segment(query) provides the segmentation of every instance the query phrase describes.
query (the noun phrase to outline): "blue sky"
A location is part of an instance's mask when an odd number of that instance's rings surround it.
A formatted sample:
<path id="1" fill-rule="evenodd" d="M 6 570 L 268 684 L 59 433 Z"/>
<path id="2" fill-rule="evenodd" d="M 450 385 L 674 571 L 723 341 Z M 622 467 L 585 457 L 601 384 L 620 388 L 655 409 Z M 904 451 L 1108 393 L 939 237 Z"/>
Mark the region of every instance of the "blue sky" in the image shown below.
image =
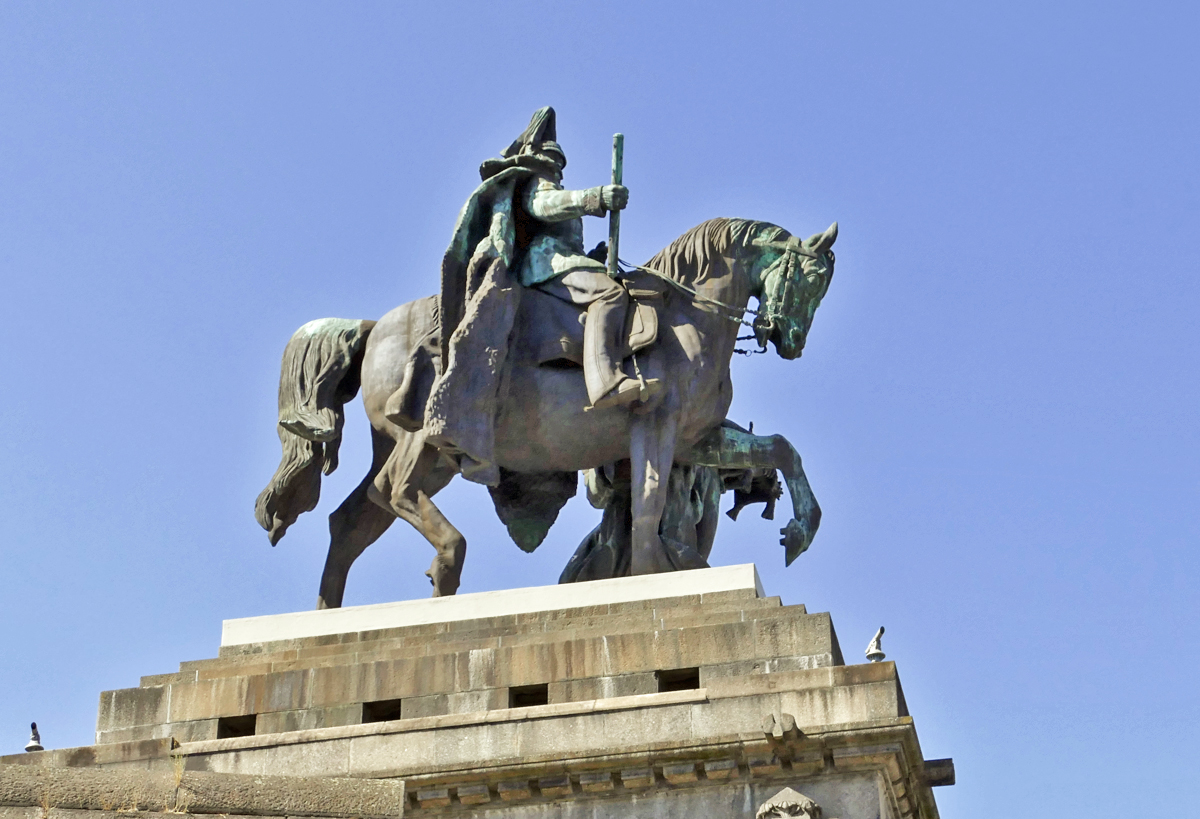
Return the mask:
<path id="1" fill-rule="evenodd" d="M 692 225 L 716 215 L 764 218 L 805 236 L 839 220 L 838 270 L 799 362 L 764 356 L 735 361 L 734 420 L 788 436 L 800 451 L 826 516 L 813 547 L 786 571 L 774 524 L 749 513 L 719 531 L 714 564 L 756 562 L 768 592 L 833 616 L 847 658 L 858 658 L 882 623 L 927 757 L 955 757 L 959 785 L 936 792 L 944 816 L 1008 816 L 1014 803 L 1047 815 L 1124 816 L 1130 797 L 1148 814 L 1181 815 L 1195 804 L 1200 427 L 1197 342 L 1200 103 L 1195 39 L 1200 13 L 1187 3 L 438 3 L 0 3 L 0 460 L 0 621 L 0 752 L 20 751 L 35 719 L 49 748 L 90 743 L 99 693 L 216 653 L 221 619 L 311 608 L 326 547 L 326 516 L 361 478 L 369 459 L 362 409 L 350 411 L 341 469 L 325 483 L 322 502 L 273 550 L 253 520 L 253 500 L 278 463 L 274 405 L 280 353 L 293 329 L 318 316 L 376 318 L 399 303 L 431 293 L 456 213 L 475 183 L 478 163 L 506 146 L 540 105 L 556 106 L 570 185 L 605 182 L 612 132 L 624 131 L 631 204 L 622 221 L 622 256 L 642 261 Z M 457 482 L 436 499 L 470 542 L 462 591 L 551 583 L 598 515 L 581 497 L 571 503 L 537 554 L 523 555 L 506 537 L 483 488 Z M 349 605 L 426 596 L 430 547 L 399 522 L 354 567 Z"/>

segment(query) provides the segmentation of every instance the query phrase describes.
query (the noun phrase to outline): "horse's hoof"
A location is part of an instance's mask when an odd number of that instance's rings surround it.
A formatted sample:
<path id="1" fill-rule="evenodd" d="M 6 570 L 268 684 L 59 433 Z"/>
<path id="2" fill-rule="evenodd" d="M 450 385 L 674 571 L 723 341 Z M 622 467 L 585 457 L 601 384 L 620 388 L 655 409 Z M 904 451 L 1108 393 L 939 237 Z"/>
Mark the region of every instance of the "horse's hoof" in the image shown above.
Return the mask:
<path id="1" fill-rule="evenodd" d="M 785 547 L 785 566 L 789 566 L 799 555 L 806 551 L 811 543 L 812 537 L 800 521 L 793 519 L 784 527 L 780 531 L 782 537 L 779 543 Z"/>
<path id="2" fill-rule="evenodd" d="M 452 596 L 456 594 L 460 582 L 458 577 L 453 576 L 450 570 L 435 559 L 435 564 L 424 574 L 429 578 L 433 588 L 432 597 Z"/>

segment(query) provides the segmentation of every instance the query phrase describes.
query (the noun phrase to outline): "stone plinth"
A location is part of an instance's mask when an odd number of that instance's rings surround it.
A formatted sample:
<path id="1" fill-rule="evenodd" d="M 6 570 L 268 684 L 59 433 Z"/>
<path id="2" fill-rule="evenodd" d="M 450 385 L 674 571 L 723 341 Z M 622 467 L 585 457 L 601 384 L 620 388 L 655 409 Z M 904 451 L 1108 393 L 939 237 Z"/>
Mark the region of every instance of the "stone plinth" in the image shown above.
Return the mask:
<path id="1" fill-rule="evenodd" d="M 574 613 L 581 610 L 641 603 L 645 601 L 694 597 L 732 592 L 743 596 L 751 591 L 763 597 L 762 585 L 752 563 L 697 572 L 657 574 L 623 578 L 616 581 L 602 581 L 477 593 L 390 603 L 228 620 L 223 623 L 222 646 L 277 644 L 287 640 L 462 622 L 474 622 L 517 615 L 547 615 L 552 612 Z"/>
<path id="2" fill-rule="evenodd" d="M 141 687 L 102 693 L 95 748 L 44 753 L 44 764 L 305 778 L 378 779 L 404 783 L 404 808 L 408 813 L 473 817 L 754 817 L 757 806 L 788 786 L 820 804 L 827 819 L 938 817 L 930 786 L 953 782 L 953 766 L 947 759 L 925 764 L 893 663 L 845 666 L 829 616 L 764 596 L 752 565 L 525 590 L 227 622 L 218 658 L 182 663 L 179 672 L 142 678 Z"/>

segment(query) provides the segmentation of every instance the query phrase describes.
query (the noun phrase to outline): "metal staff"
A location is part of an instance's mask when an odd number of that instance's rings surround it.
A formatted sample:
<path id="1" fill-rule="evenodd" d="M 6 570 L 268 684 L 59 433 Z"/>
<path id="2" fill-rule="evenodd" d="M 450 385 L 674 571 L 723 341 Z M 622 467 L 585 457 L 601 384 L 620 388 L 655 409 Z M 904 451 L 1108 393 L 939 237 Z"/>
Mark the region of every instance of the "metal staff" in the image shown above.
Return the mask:
<path id="1" fill-rule="evenodd" d="M 615 209 L 610 212 L 610 219 L 608 245 L 607 274 L 615 279 L 619 276 L 618 263 L 618 249 L 620 218 L 620 211 Z M 624 136 L 620 133 L 616 133 L 613 138 L 612 167 L 612 185 L 622 185 L 623 171 L 623 154 Z"/>
<path id="2" fill-rule="evenodd" d="M 608 246 L 607 275 L 615 279 L 619 277 L 618 261 L 619 229 L 620 223 L 620 211 L 615 209 L 610 212 L 610 220 Z M 612 185 L 623 185 L 623 158 L 624 136 L 620 132 L 613 136 L 612 171 Z M 631 355 L 636 378 L 640 384 L 640 399 L 643 403 L 648 400 L 650 395 L 646 381 L 641 371 L 636 353 Z"/>

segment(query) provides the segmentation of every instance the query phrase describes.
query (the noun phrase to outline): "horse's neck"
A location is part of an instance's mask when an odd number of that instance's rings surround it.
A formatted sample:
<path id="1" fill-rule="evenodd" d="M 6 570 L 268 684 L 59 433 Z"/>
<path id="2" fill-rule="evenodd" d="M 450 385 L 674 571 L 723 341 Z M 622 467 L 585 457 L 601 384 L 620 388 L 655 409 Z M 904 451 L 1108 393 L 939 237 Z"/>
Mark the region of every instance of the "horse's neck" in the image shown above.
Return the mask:
<path id="1" fill-rule="evenodd" d="M 751 297 L 761 294 L 761 285 L 755 263 L 756 254 L 746 252 L 749 221 L 733 219 L 714 219 L 693 228 L 652 260 L 649 266 L 674 279 L 694 293 L 688 313 L 696 328 L 714 341 L 723 340 L 731 357 L 739 327 L 737 319 L 742 317 Z"/>
<path id="2" fill-rule="evenodd" d="M 714 256 L 708 268 L 717 267 L 722 269 L 706 271 L 707 275 L 701 274 L 692 285 L 698 294 L 714 303 L 721 315 L 729 317 L 741 316 L 749 304 L 751 297 L 758 297 L 761 292 L 760 274 L 752 260 L 748 260 L 734 247 Z"/>
<path id="3" fill-rule="evenodd" d="M 722 254 L 710 258 L 705 270 L 697 270 L 698 275 L 686 284 L 697 294 L 690 301 L 687 311 L 690 322 L 700 334 L 719 371 L 727 375 L 741 326 L 739 320 L 743 318 L 745 309 L 754 290 L 752 277 L 735 255 Z"/>
<path id="4" fill-rule="evenodd" d="M 729 220 L 712 220 L 696 230 L 703 230 L 703 240 L 690 247 L 683 247 L 680 261 L 672 266 L 682 275 L 683 283 L 708 299 L 714 300 L 727 308 L 743 309 L 756 290 L 753 272 L 746 267 L 740 239 L 730 227 Z"/>

